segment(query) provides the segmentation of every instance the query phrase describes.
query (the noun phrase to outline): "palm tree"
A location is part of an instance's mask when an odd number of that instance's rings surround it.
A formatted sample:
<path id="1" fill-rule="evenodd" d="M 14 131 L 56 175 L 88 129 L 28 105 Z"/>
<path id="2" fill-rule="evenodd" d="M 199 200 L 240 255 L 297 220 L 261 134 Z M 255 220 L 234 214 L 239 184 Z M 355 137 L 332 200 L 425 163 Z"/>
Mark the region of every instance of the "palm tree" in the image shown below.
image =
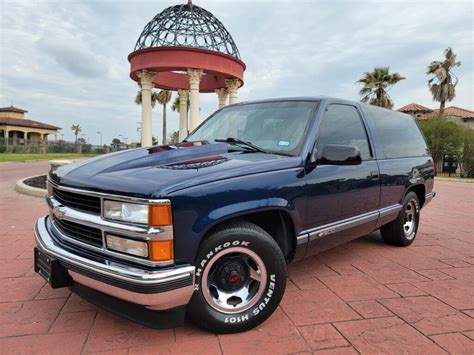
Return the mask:
<path id="1" fill-rule="evenodd" d="M 75 141 L 77 144 L 78 140 L 78 136 L 82 130 L 79 124 L 73 124 L 71 127 L 71 129 L 74 133 L 75 137 Z"/>
<path id="2" fill-rule="evenodd" d="M 174 112 L 179 112 L 180 110 L 180 100 L 179 93 L 178 95 L 174 100 L 171 106 L 171 110 Z"/>
<path id="3" fill-rule="evenodd" d="M 443 116 L 446 102 L 449 102 L 453 100 L 455 96 L 455 88 L 459 81 L 452 71 L 453 68 L 461 65 L 461 62 L 456 62 L 456 56 L 450 47 L 444 50 L 445 61 L 432 61 L 428 67 L 426 74 L 429 75 L 433 75 L 435 76 L 428 81 L 428 85 L 433 97 L 433 100 L 440 102 L 439 116 Z"/>
<path id="4" fill-rule="evenodd" d="M 156 104 L 157 101 L 158 103 L 158 93 L 154 91 L 152 91 L 151 96 L 151 102 L 152 108 L 154 108 Z M 137 105 L 141 105 L 142 103 L 142 95 L 141 91 L 138 91 L 134 101 Z"/>
<path id="5" fill-rule="evenodd" d="M 393 102 L 388 93 L 392 86 L 406 78 L 397 73 L 389 74 L 389 67 L 377 67 L 371 72 L 365 72 L 362 78 L 355 82 L 363 85 L 359 93 L 362 97 L 360 102 L 369 103 L 378 106 L 388 108 L 393 108 Z"/>
<path id="6" fill-rule="evenodd" d="M 158 94 L 158 101 L 162 106 L 163 104 L 163 121 L 162 140 L 162 144 L 166 144 L 167 139 L 166 112 L 166 106 L 170 101 L 172 97 L 172 95 L 171 91 L 165 90 L 161 90 Z"/>

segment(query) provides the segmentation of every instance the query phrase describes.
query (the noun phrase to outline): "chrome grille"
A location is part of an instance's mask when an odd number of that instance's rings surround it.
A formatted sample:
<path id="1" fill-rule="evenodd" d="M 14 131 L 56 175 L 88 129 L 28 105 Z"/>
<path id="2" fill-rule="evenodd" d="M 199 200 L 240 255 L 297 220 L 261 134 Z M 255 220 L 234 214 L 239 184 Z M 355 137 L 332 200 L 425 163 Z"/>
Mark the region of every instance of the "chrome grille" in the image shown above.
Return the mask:
<path id="1" fill-rule="evenodd" d="M 53 217 L 53 225 L 57 228 L 59 232 L 72 239 L 88 244 L 98 247 L 103 247 L 102 233 L 100 229 L 87 226 L 69 221 L 60 219 Z"/>
<path id="2" fill-rule="evenodd" d="M 54 187 L 53 190 L 53 195 L 56 200 L 61 204 L 67 207 L 86 212 L 100 215 L 101 209 L 101 201 L 100 197 L 83 194 L 68 191 L 60 190 Z"/>

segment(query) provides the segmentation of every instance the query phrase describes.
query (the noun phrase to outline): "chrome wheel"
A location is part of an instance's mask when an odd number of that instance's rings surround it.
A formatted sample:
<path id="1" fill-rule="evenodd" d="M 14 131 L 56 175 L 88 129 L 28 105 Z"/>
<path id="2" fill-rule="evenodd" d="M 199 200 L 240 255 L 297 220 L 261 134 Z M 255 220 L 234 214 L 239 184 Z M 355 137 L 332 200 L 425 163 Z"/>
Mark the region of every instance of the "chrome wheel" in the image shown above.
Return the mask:
<path id="1" fill-rule="evenodd" d="M 231 247 L 220 252 L 211 259 L 203 272 L 201 282 L 203 295 L 207 303 L 216 310 L 224 313 L 233 314 L 242 312 L 255 305 L 262 295 L 267 281 L 267 271 L 261 258 L 255 253 L 248 249 L 240 247 Z"/>
<path id="2" fill-rule="evenodd" d="M 405 209 L 404 218 L 403 230 L 404 230 L 405 237 L 409 240 L 413 239 L 415 235 L 414 230 L 415 230 L 417 221 L 416 216 L 418 212 L 417 209 L 416 203 L 414 200 L 410 200 L 407 205 Z"/>

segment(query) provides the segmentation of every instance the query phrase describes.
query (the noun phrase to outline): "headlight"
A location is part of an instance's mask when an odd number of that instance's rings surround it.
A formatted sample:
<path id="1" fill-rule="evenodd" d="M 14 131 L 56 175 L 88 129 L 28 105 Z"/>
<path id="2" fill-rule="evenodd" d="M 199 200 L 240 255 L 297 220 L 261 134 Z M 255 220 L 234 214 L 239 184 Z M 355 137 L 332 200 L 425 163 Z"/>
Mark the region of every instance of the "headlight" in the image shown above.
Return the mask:
<path id="1" fill-rule="evenodd" d="M 146 224 L 148 223 L 148 205 L 128 203 L 117 201 L 104 200 L 104 218 L 115 220 L 133 223 Z"/>
<path id="2" fill-rule="evenodd" d="M 104 200 L 104 218 L 114 220 L 140 224 L 156 227 L 161 226 L 168 226 L 172 225 L 172 217 L 171 206 L 168 204 L 149 204 L 151 205 L 122 202 L 120 201 Z"/>
<path id="3" fill-rule="evenodd" d="M 138 241 L 121 237 L 110 235 L 106 236 L 107 247 L 108 249 L 132 255 L 143 257 L 148 257 L 148 244 L 142 241 Z"/>

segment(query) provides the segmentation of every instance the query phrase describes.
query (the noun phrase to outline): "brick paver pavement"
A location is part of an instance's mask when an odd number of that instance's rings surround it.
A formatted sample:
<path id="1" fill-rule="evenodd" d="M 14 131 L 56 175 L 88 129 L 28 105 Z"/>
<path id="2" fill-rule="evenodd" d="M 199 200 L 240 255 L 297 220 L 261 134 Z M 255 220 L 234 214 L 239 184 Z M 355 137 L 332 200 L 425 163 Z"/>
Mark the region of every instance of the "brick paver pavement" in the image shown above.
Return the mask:
<path id="1" fill-rule="evenodd" d="M 204 332 L 189 324 L 177 329 L 159 331 L 147 328 L 97 309 L 64 289 L 52 290 L 33 272 L 32 263 L 33 234 L 32 229 L 35 219 L 47 211 L 42 199 L 17 194 L 12 188 L 17 178 L 46 172 L 48 162 L 0 163 L 0 353 L 15 353 L 48 352 L 62 354 L 109 352 L 116 354 L 167 353 L 287 353 L 308 352 L 342 354 L 371 353 L 474 353 L 474 184 L 442 181 L 436 181 L 437 198 L 422 212 L 420 231 L 416 240 L 409 248 L 399 248 L 385 245 L 376 233 L 301 262 L 290 265 L 288 287 L 281 305 L 270 319 L 254 330 L 234 335 L 217 335 Z"/>

